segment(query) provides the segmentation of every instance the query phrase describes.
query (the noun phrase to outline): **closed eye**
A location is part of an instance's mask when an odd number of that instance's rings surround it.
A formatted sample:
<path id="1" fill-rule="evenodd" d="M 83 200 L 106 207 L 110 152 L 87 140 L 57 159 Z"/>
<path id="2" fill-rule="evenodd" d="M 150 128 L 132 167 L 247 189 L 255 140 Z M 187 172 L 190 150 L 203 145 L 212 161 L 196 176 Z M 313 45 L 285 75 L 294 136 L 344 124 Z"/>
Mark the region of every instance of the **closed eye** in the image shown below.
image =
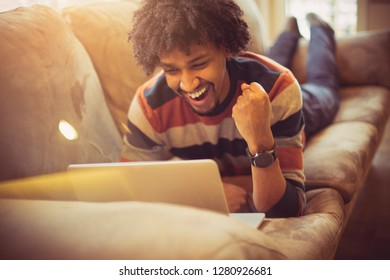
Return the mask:
<path id="1" fill-rule="evenodd" d="M 177 73 L 178 73 L 179 70 L 175 68 L 163 68 L 164 73 L 165 73 L 169 75 L 173 75 Z"/>
<path id="2" fill-rule="evenodd" d="M 207 66 L 208 62 L 209 61 L 204 61 L 206 62 L 199 63 L 192 65 L 192 68 L 195 69 L 202 69 Z"/>

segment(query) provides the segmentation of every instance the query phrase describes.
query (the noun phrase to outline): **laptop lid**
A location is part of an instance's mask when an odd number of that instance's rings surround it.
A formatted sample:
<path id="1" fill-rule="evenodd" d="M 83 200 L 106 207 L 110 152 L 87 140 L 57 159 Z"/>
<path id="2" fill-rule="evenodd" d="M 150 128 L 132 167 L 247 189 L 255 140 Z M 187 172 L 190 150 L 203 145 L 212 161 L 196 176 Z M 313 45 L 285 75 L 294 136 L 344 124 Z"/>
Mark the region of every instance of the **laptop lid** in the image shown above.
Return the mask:
<path id="1" fill-rule="evenodd" d="M 100 185 L 99 182 L 74 188 L 75 194 L 79 200 L 88 201 L 113 201 L 134 200 L 152 202 L 162 202 L 179 204 L 197 207 L 225 213 L 229 213 L 223 191 L 222 183 L 216 163 L 211 160 L 191 160 L 189 161 L 156 161 L 113 163 L 69 165 L 68 170 L 87 169 L 93 169 L 100 168 L 102 171 L 108 169 L 114 169 L 118 171 L 110 186 L 105 185 Z"/>

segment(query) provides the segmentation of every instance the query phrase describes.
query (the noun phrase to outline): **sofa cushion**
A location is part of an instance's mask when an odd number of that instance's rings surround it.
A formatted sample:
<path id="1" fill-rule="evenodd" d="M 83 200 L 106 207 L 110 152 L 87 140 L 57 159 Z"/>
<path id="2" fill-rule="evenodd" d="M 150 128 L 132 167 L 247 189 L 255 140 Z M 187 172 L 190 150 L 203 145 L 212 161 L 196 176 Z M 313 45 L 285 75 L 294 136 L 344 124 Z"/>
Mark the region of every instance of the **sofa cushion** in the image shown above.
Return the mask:
<path id="1" fill-rule="evenodd" d="M 0 35 L 1 41 L 0 56 L 2 60 L 0 67 L 0 135 L 0 180 L 10 179 L 60 171 L 65 170 L 69 163 L 113 161 L 118 159 L 121 146 L 121 139 L 106 105 L 101 86 L 88 54 L 58 13 L 45 6 L 37 5 L 30 8 L 21 8 L 0 14 Z M 78 132 L 78 139 L 71 142 L 61 135 L 58 127 L 61 120 L 68 121 Z"/>
<path id="2" fill-rule="evenodd" d="M 337 38 L 337 63 L 341 86 L 381 85 L 390 88 L 390 80 L 388 76 L 390 72 L 390 30 L 379 31 L 363 32 L 354 35 Z M 306 81 L 306 66 L 308 42 L 305 40 L 300 40 L 296 53 L 293 59 L 292 70 L 299 81 L 302 82 Z"/>
<path id="3" fill-rule="evenodd" d="M 339 39 L 338 44 L 338 54 L 337 59 L 341 85 L 379 85 L 384 86 L 390 89 L 390 80 L 388 75 L 390 72 L 390 30 L 386 30 L 384 31 L 379 31 L 363 32 L 355 36 L 345 37 Z"/>
<path id="4" fill-rule="evenodd" d="M 335 123 L 339 122 L 358 121 L 366 122 L 374 125 L 380 132 L 384 131 L 384 127 L 390 114 L 390 91 L 383 87 L 375 86 L 357 86 L 353 87 L 345 87 L 340 90 L 340 94 L 341 98 L 340 103 L 340 108 L 333 121 Z"/>
<path id="5" fill-rule="evenodd" d="M 371 162 L 380 140 L 380 136 L 377 129 L 371 124 L 363 122 L 353 122 L 351 121 L 332 124 L 321 131 L 312 138 L 307 144 L 304 154 L 304 166 L 306 178 L 306 187 L 308 190 L 322 187 L 329 187 L 338 190 L 346 203 L 350 201 L 357 190 L 362 184 L 368 170 Z"/>
<path id="6" fill-rule="evenodd" d="M 236 2 L 244 12 L 243 18 L 248 25 L 251 38 L 248 48 L 249 51 L 261 54 L 267 53 L 267 46 L 269 45 L 267 40 L 266 33 L 267 33 L 264 18 L 255 0 L 236 0 Z"/>
<path id="7" fill-rule="evenodd" d="M 94 65 L 101 82 L 109 108 L 113 116 L 118 129 L 123 136 L 127 122 L 127 114 L 131 100 L 137 89 L 148 77 L 136 63 L 135 59 L 132 53 L 132 47 L 131 43 L 127 41 L 127 36 L 131 26 L 132 20 L 132 13 L 139 7 L 139 1 L 134 0 L 130 1 L 118 1 L 114 3 L 101 3 L 86 5 L 73 6 L 66 8 L 61 11 L 64 18 L 88 52 Z"/>

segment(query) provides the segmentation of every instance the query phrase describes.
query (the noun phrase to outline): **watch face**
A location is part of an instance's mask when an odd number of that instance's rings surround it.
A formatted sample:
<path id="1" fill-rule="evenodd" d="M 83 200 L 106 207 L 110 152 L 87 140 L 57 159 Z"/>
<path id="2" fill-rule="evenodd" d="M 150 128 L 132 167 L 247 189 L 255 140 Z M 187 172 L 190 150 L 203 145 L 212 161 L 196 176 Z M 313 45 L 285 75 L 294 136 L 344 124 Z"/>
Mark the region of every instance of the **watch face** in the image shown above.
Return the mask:
<path id="1" fill-rule="evenodd" d="M 253 162 L 256 167 L 267 167 L 272 164 L 274 160 L 274 156 L 270 153 L 264 152 L 263 153 L 259 153 L 253 158 Z"/>

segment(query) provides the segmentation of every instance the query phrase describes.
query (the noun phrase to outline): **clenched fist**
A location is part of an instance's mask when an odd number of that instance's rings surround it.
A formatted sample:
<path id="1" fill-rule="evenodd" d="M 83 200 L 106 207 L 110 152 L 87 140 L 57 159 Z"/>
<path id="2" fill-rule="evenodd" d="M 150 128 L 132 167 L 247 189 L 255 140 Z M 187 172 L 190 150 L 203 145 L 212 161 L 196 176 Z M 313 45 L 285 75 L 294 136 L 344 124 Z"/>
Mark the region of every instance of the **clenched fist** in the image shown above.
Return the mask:
<path id="1" fill-rule="evenodd" d="M 232 112 L 232 116 L 236 124 L 238 130 L 241 135 L 247 142 L 249 151 L 253 154 L 257 152 L 271 149 L 275 145 L 270 126 L 271 106 L 268 95 L 260 84 L 254 82 L 249 85 L 244 82 L 241 86 L 242 94 L 238 97 L 237 102 L 234 106 Z"/>

